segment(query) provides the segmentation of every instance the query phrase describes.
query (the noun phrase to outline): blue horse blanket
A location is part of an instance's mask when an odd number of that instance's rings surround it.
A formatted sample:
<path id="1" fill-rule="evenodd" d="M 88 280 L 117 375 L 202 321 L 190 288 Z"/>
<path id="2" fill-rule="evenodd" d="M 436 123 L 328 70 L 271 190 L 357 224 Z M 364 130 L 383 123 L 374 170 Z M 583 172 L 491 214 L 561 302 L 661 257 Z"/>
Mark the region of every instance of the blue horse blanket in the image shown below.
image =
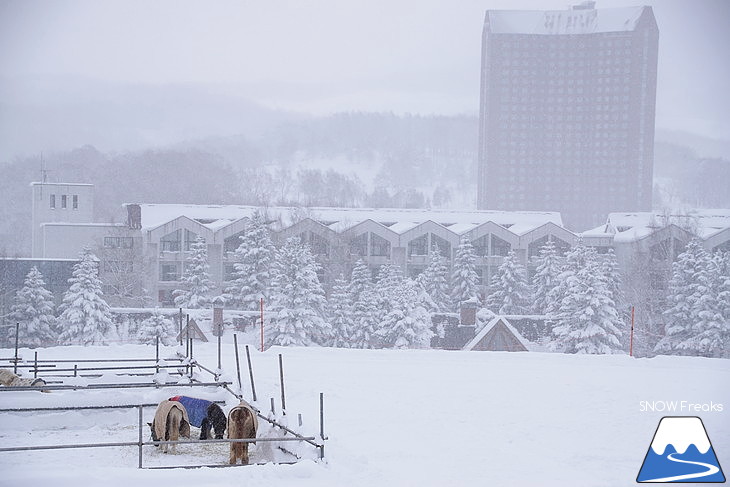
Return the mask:
<path id="1" fill-rule="evenodd" d="M 209 405 L 214 404 L 210 401 L 186 396 L 174 396 L 168 400 L 180 402 L 185 408 L 188 415 L 189 423 L 194 426 L 200 428 L 203 420 L 207 417 Z"/>

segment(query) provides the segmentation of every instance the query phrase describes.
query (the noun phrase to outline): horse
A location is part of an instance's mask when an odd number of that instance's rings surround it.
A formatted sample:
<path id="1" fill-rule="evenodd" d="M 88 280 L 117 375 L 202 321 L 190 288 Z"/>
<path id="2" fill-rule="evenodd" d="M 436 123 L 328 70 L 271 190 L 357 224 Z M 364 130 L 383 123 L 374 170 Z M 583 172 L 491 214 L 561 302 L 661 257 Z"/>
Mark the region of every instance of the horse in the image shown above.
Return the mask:
<path id="1" fill-rule="evenodd" d="M 0 384 L 9 387 L 20 387 L 33 386 L 38 387 L 46 385 L 46 382 L 40 378 L 29 379 L 31 378 L 22 378 L 11 371 L 7 369 L 0 369 Z"/>
<path id="2" fill-rule="evenodd" d="M 152 438 L 154 442 L 163 441 L 178 441 L 180 437 L 190 438 L 190 425 L 187 413 L 180 402 L 164 400 L 158 406 L 152 423 L 147 423 L 150 425 Z M 168 453 L 168 444 L 158 445 L 164 453 Z M 172 444 L 172 453 L 176 453 L 176 444 Z"/>
<path id="3" fill-rule="evenodd" d="M 215 439 L 222 439 L 226 428 L 226 417 L 223 411 L 218 404 L 208 400 L 184 396 L 174 396 L 168 399 L 182 404 L 187 412 L 189 419 L 191 425 L 200 428 L 200 439 L 205 440 L 211 438 L 211 429 L 215 430 Z"/>
<path id="4" fill-rule="evenodd" d="M 256 414 L 252 407 L 243 401 L 239 405 L 233 408 L 230 412 L 228 418 L 228 439 L 255 439 L 258 422 Z M 248 446 L 250 444 L 246 442 L 231 442 L 230 449 L 229 464 L 234 465 L 240 457 L 243 465 L 249 464 Z"/>

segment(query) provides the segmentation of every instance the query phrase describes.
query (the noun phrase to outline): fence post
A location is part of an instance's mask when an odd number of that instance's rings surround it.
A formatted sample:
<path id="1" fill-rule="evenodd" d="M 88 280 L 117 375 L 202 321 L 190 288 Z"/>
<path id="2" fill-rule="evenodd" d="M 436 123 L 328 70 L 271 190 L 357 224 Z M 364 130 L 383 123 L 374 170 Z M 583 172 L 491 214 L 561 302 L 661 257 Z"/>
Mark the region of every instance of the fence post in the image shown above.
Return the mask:
<path id="1" fill-rule="evenodd" d="M 222 369 L 221 358 L 221 340 L 223 331 L 223 327 L 221 325 L 221 329 L 220 333 L 217 338 L 217 344 L 218 350 L 217 348 L 218 356 L 218 370 L 219 374 Z"/>
<path id="2" fill-rule="evenodd" d="M 257 397 L 255 389 L 254 378 L 252 369 L 252 365 L 250 356 L 249 347 L 247 344 L 245 347 L 246 352 L 249 371 L 250 380 L 251 384 L 253 401 L 255 402 L 257 401 Z"/>
<path id="3" fill-rule="evenodd" d="M 239 392 L 242 397 L 242 385 L 240 373 L 240 367 L 238 347 L 237 338 L 237 334 L 233 334 L 234 339 L 235 357 L 236 361 L 237 379 L 238 377 Z"/>
<path id="4" fill-rule="evenodd" d="M 16 374 L 17 376 L 18 357 L 18 349 L 19 327 L 19 322 L 16 322 L 15 345 L 14 350 L 15 348 L 14 365 L 14 374 Z"/>
<path id="5" fill-rule="evenodd" d="M 189 314 L 186 314 L 185 338 L 186 346 L 186 357 L 189 357 L 189 337 L 190 331 L 189 322 L 190 318 Z"/>
<path id="6" fill-rule="evenodd" d="M 179 308 L 179 336 L 180 338 L 179 343 L 181 347 L 182 345 L 182 320 L 182 308 Z"/>
<path id="7" fill-rule="evenodd" d="M 282 412 L 285 416 L 285 408 L 286 410 L 285 401 L 284 377 L 283 368 L 283 363 L 282 354 L 279 354 L 279 362 L 280 380 L 281 398 Z"/>
<path id="8" fill-rule="evenodd" d="M 35 351 L 34 356 L 34 378 L 37 378 L 38 368 L 38 353 L 39 352 Z"/>
<path id="9" fill-rule="evenodd" d="M 142 429 L 143 421 L 143 409 L 141 405 L 138 408 L 138 415 L 139 419 L 138 428 L 138 468 L 142 469 L 143 453 Z"/>
<path id="10" fill-rule="evenodd" d="M 194 371 L 194 368 L 192 364 L 193 360 L 193 343 L 194 339 L 193 338 L 189 338 L 189 346 L 190 352 L 189 363 L 192 365 L 189 365 L 189 377 L 192 379 Z"/>
<path id="11" fill-rule="evenodd" d="M 631 309 L 631 318 L 630 339 L 630 356 L 633 357 L 633 348 L 634 328 L 634 306 L 632 306 Z"/>
<path id="12" fill-rule="evenodd" d="M 261 352 L 264 352 L 264 302 L 263 298 L 264 297 L 260 298 L 260 330 Z"/>
<path id="13" fill-rule="evenodd" d="M 156 368 L 156 373 L 159 373 L 159 336 L 157 336 L 156 339 L 156 350 L 155 348 L 156 354 L 155 358 Z"/>
<path id="14" fill-rule="evenodd" d="M 323 397 L 323 393 L 320 393 L 320 435 L 322 443 L 320 447 L 320 459 L 324 459 L 324 447 L 325 449 L 324 442 L 325 438 L 324 433 L 324 407 L 323 405 L 324 401 Z"/>

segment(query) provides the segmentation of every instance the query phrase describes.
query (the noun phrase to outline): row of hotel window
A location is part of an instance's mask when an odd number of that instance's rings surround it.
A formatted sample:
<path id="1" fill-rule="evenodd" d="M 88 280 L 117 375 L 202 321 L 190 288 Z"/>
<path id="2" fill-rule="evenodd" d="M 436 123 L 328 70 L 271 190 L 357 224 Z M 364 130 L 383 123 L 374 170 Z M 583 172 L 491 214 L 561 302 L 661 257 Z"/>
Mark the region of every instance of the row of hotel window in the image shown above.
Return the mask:
<path id="1" fill-rule="evenodd" d="M 384 238 L 372 232 L 366 232 L 350 240 L 349 245 L 350 254 L 358 256 L 391 257 L 391 242 Z M 409 241 L 407 245 L 407 256 L 425 256 L 436 249 L 443 255 L 450 258 L 452 251 L 451 243 L 435 234 L 431 233 L 422 235 Z M 472 243 L 476 255 L 481 257 L 492 256 L 506 256 L 512 248 L 510 243 L 493 234 L 489 234 L 476 239 Z M 185 246 L 181 245 L 179 230 L 160 239 L 160 251 L 179 252 L 182 247 L 188 252 L 197 235 L 186 230 Z M 331 244 L 323 237 L 311 231 L 307 231 L 298 235 L 302 242 L 308 245 L 315 255 L 330 256 Z M 231 252 L 236 249 L 233 244 L 238 242 L 238 238 L 236 236 L 227 238 L 224 247 L 224 252 Z M 553 241 L 559 242 L 558 247 L 569 247 L 569 245 L 553 236 Z M 124 241 L 125 248 L 131 248 L 131 239 Z M 543 245 L 547 239 L 540 239 L 533 245 Z M 537 254 L 530 248 L 530 256 Z"/>
<path id="2" fill-rule="evenodd" d="M 181 280 L 181 269 L 177 262 L 176 263 L 161 264 L 160 271 L 160 282 L 176 282 Z M 478 285 L 487 286 L 492 278 L 498 271 L 499 265 L 493 265 L 489 266 L 476 266 L 475 268 L 478 278 Z M 407 268 L 407 273 L 409 277 L 414 279 L 427 268 L 423 265 L 409 265 Z M 234 269 L 232 265 L 226 265 L 224 271 L 224 282 L 231 282 L 234 278 Z M 371 273 L 371 278 L 375 281 L 380 270 L 380 265 L 369 266 Z M 324 270 L 320 268 L 317 272 L 317 276 L 320 282 L 324 282 L 325 278 L 325 274 Z M 528 266 L 531 276 L 535 271 L 535 266 Z"/>
<path id="3" fill-rule="evenodd" d="M 68 209 L 68 195 L 64 195 L 60 195 L 60 209 Z M 50 194 L 50 209 L 57 209 L 57 201 L 56 194 Z M 71 206 L 74 210 L 78 209 L 78 195 L 71 195 L 72 206 Z"/>

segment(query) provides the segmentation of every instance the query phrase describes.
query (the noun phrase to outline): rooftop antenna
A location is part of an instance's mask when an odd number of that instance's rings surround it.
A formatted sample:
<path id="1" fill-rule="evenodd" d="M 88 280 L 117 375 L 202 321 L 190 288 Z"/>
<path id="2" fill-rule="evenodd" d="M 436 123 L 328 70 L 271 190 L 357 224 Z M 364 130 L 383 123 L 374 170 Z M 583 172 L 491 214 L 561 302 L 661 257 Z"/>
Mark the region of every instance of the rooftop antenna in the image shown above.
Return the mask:
<path id="1" fill-rule="evenodd" d="M 42 151 L 40 155 L 40 159 L 41 183 L 42 183 L 40 187 L 40 199 L 42 202 L 43 196 L 43 185 L 47 180 L 47 171 L 45 168 L 43 156 L 43 152 Z"/>
<path id="2" fill-rule="evenodd" d="M 42 183 L 46 183 L 47 181 L 47 175 L 48 171 L 45 167 L 43 156 L 43 154 L 41 151 L 41 179 Z"/>

